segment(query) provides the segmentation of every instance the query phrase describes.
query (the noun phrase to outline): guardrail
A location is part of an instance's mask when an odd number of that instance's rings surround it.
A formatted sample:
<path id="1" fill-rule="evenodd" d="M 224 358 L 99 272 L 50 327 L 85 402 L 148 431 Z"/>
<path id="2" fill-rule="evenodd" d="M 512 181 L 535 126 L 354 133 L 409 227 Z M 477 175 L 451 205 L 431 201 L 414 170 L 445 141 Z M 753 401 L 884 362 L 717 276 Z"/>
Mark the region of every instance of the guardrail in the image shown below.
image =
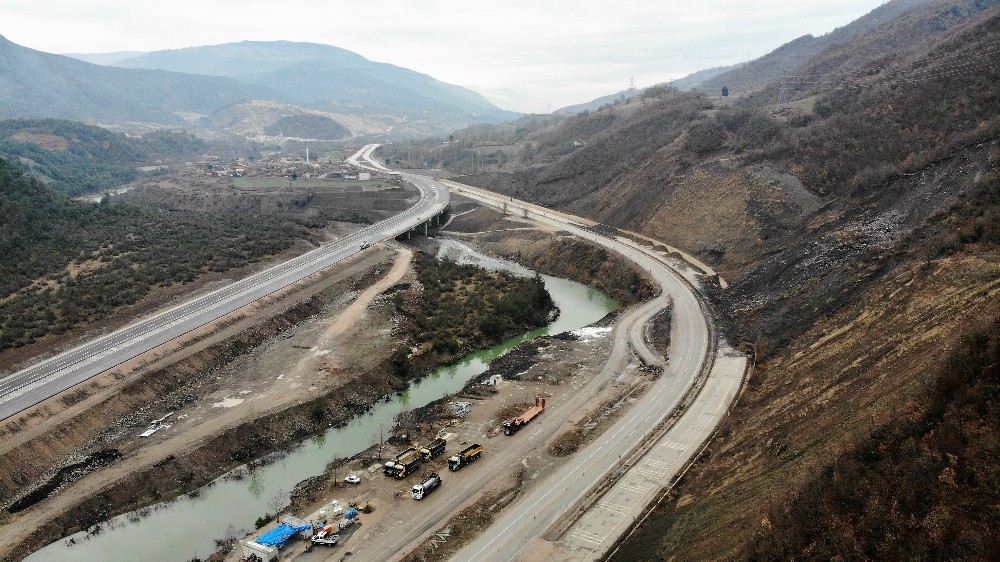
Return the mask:
<path id="1" fill-rule="evenodd" d="M 420 194 L 418 202 L 401 213 L 346 236 L 336 242 L 275 265 L 224 287 L 160 312 L 49 358 L 9 375 L 0 381 L 0 420 L 4 420 L 51 397 L 220 318 L 287 287 L 361 250 L 349 251 L 352 245 L 367 246 L 396 237 L 433 219 L 448 208 L 450 197 L 447 188 L 423 177 L 406 174 L 402 178 L 414 185 Z M 180 326 L 215 308 L 215 313 L 175 334 L 165 334 L 166 330 Z M 366 158 L 379 145 L 368 145 L 354 157 L 367 150 Z M 268 289 L 261 289 L 268 283 L 277 281 L 286 278 Z"/>

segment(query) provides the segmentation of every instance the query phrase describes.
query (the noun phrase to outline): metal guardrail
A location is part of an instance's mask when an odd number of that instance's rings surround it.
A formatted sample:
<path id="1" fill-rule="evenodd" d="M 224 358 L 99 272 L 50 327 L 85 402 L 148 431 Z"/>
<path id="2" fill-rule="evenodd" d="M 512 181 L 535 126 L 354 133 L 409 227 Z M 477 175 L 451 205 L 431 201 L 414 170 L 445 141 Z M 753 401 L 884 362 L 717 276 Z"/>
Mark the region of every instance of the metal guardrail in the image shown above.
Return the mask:
<path id="1" fill-rule="evenodd" d="M 417 187 L 421 196 L 417 203 L 400 213 L 345 237 L 332 244 L 324 246 L 263 270 L 236 282 L 143 319 L 34 364 L 0 380 L 0 420 L 4 420 L 51 397 L 220 318 L 260 299 L 283 289 L 355 253 L 333 259 L 339 253 L 347 251 L 354 244 L 373 244 L 396 237 L 432 219 L 448 208 L 450 195 L 445 185 L 435 186 L 433 180 L 405 173 L 402 178 Z M 188 322 L 214 307 L 216 311 L 196 325 L 174 335 L 165 334 L 166 330 Z M 288 277 L 265 292 L 260 292 L 263 284 L 277 280 L 284 276 Z M 367 145 L 356 156 L 368 149 L 368 156 L 377 146 Z"/>

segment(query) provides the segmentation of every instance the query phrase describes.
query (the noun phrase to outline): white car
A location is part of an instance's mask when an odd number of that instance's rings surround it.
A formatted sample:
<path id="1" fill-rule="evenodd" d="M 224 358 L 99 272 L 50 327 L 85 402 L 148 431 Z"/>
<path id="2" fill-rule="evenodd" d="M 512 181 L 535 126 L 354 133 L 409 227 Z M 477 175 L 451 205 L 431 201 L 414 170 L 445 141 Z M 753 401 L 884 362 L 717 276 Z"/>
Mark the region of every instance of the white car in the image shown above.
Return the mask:
<path id="1" fill-rule="evenodd" d="M 352 474 L 344 478 L 344 482 L 352 484 L 359 484 L 361 481 L 360 477 Z"/>

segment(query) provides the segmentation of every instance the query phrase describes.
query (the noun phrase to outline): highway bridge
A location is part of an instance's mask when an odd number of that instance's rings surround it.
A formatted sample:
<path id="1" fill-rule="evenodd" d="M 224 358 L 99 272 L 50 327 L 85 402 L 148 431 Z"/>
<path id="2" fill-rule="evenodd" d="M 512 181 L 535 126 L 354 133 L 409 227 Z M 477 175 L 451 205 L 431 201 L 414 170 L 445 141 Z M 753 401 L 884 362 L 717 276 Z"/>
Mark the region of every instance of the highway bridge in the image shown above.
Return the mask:
<path id="1" fill-rule="evenodd" d="M 374 244 L 399 236 L 409 236 L 411 232 L 422 227 L 425 233 L 429 225 L 434 224 L 449 207 L 449 190 L 440 183 L 429 178 L 407 174 L 400 176 L 419 190 L 419 201 L 401 213 L 297 257 L 259 272 L 227 286 L 160 312 L 103 336 L 44 360 L 0 380 L 0 420 L 9 418 L 61 392 L 192 331 L 335 264 Z M 371 161 L 362 165 L 357 159 L 374 151 L 378 145 L 367 145 L 349 159 L 353 164 L 383 172 L 388 170 Z"/>

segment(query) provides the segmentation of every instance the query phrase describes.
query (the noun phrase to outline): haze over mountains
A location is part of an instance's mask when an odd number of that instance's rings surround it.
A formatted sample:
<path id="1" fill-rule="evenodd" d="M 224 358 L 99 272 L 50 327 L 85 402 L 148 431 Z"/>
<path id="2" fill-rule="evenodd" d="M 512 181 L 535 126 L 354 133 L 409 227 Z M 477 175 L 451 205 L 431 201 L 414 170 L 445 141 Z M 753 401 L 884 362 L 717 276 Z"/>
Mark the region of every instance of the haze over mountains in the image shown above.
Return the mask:
<path id="1" fill-rule="evenodd" d="M 323 45 L 249 42 L 151 53 L 115 61 L 120 67 L 100 67 L 0 42 L 0 112 L 57 110 L 92 120 L 174 123 L 211 132 L 286 135 L 291 129 L 339 139 L 366 132 L 441 136 L 388 144 L 379 152 L 399 168 L 441 167 L 469 183 L 594 219 L 607 231 L 631 230 L 698 256 L 730 283 L 725 290 L 708 274 L 703 285 L 720 333 L 754 361 L 736 404 L 698 459 L 611 560 L 927 560 L 992 560 L 997 552 L 1000 442 L 1000 100 L 1000 0 L 891 0 L 869 14 L 822 37 L 804 36 L 742 66 L 704 71 L 677 85 L 612 95 L 567 110 L 574 115 L 538 115 L 451 131 L 449 123 L 473 123 L 488 112 L 477 96 L 427 77 Z M 87 128 L 47 123 L 17 125 L 18 140 L 75 136 L 129 155 L 128 147 Z M 37 172 L 53 178 L 66 167 L 28 152 Z M 24 229 L 45 227 L 52 220 L 21 204 Z M 197 139 L 170 135 L 160 139 L 188 152 L 203 152 Z M 55 462 L 39 462 L 35 478 Z M 122 159 L 119 168 L 134 167 L 134 159 Z"/>
<path id="2" fill-rule="evenodd" d="M 268 88 L 280 93 L 284 100 L 353 114 L 378 111 L 411 113 L 414 119 L 423 114 L 447 116 L 465 114 L 470 119 L 480 118 L 486 123 L 516 115 L 498 109 L 479 94 L 461 87 L 444 83 L 424 74 L 389 64 L 373 62 L 351 51 L 327 45 L 281 41 L 262 42 L 245 41 L 237 43 L 152 52 L 120 61 L 115 66 L 230 77 Z"/>
<path id="3" fill-rule="evenodd" d="M 61 118 L 109 123 L 137 121 L 177 126 L 185 123 L 184 113 L 206 114 L 224 106 L 249 99 L 271 97 L 277 95 L 260 86 L 240 82 L 231 78 L 196 76 L 147 70 L 114 68 L 91 64 L 68 57 L 45 53 L 17 45 L 0 36 L 0 118 Z"/>
<path id="4" fill-rule="evenodd" d="M 287 42 L 247 42 L 147 53 L 117 61 L 115 67 L 96 65 L 72 58 L 35 51 L 0 38 L 0 118 L 63 118 L 112 124 L 135 121 L 153 125 L 211 127 L 215 122 L 201 119 L 230 106 L 261 100 L 283 104 L 280 117 L 310 113 L 352 117 L 352 133 L 361 134 L 395 129 L 397 133 L 419 134 L 442 133 L 476 123 L 504 121 L 518 114 L 498 109 L 479 94 L 397 66 L 373 62 L 349 51 L 325 45 Z M 242 117 L 254 124 L 251 133 L 258 133 L 273 122 L 258 123 L 251 108 Z M 92 60 L 115 60 L 128 53 L 75 56 Z"/>
<path id="5" fill-rule="evenodd" d="M 665 241 L 698 255 L 731 283 L 724 292 L 712 286 L 721 332 L 752 355 L 756 364 L 733 411 L 701 458 L 611 560 L 993 560 L 996 552 L 997 461 L 1000 444 L 996 401 L 1000 352 L 1000 112 L 1000 8 L 996 0 L 893 0 L 853 23 L 823 37 L 802 37 L 755 61 L 704 82 L 702 94 L 653 89 L 573 118 L 472 129 L 447 146 L 405 147 L 430 163 L 453 162 L 474 173 L 461 180 Z"/>

